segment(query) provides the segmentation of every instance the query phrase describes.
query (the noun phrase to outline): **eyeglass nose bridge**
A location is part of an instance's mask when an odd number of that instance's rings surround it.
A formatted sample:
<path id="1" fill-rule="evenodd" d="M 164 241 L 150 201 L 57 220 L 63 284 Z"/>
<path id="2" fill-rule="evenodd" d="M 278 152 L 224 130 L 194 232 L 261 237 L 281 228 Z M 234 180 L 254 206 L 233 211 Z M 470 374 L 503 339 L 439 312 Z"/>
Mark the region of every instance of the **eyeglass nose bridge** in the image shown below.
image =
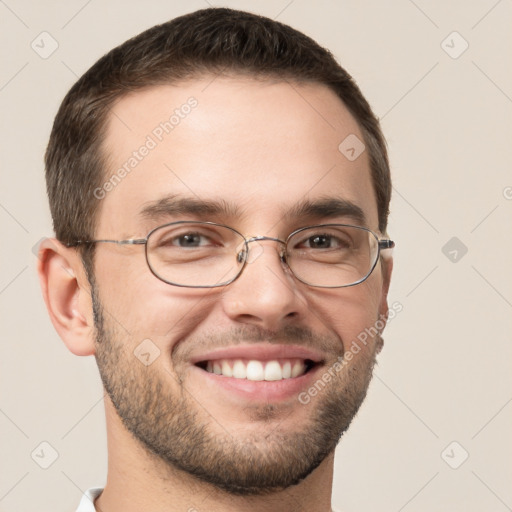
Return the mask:
<path id="1" fill-rule="evenodd" d="M 244 246 L 242 250 L 238 252 L 237 257 L 237 261 L 240 263 L 249 263 L 249 243 L 253 242 L 257 242 L 261 241 L 266 240 L 274 241 L 280 243 L 282 248 L 279 252 L 279 256 L 282 262 L 286 264 L 286 253 L 285 249 L 286 245 L 286 242 L 280 239 L 274 237 L 264 236 L 256 236 L 245 239 Z"/>

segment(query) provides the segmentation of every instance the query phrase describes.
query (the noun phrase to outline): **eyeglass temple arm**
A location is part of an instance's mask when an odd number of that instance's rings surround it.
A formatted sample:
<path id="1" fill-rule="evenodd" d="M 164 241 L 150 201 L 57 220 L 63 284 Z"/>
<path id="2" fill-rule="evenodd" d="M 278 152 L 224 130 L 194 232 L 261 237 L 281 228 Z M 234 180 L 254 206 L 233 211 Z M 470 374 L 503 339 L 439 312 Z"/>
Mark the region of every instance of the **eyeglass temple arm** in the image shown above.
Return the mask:
<path id="1" fill-rule="evenodd" d="M 381 250 L 394 248 L 395 246 L 395 242 L 391 240 L 387 239 L 383 239 L 385 240 L 379 240 L 378 243 L 379 249 Z"/>
<path id="2" fill-rule="evenodd" d="M 147 238 L 137 239 L 118 240 L 104 239 L 98 240 L 78 241 L 71 243 L 67 244 L 67 247 L 75 247 L 79 245 L 85 244 L 100 243 L 113 243 L 121 245 L 141 245 L 147 243 Z"/>

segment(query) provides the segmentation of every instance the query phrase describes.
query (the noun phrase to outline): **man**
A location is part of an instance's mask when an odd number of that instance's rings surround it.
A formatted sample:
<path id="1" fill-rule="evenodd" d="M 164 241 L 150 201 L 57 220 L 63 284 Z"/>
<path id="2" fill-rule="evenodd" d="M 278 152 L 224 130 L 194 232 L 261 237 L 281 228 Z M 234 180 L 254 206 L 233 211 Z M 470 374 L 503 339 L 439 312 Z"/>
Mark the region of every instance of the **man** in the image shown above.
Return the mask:
<path id="1" fill-rule="evenodd" d="M 42 244 L 39 270 L 44 296 L 52 322 L 69 350 L 76 355 L 95 355 L 104 387 L 109 459 L 106 486 L 88 490 L 77 510 L 120 511 L 329 511 L 335 447 L 365 398 L 388 312 L 387 296 L 392 266 L 386 229 L 391 187 L 385 144 L 377 121 L 356 85 L 329 53 L 303 34 L 267 18 L 228 9 L 205 9 L 154 27 L 123 44 L 99 60 L 69 91 L 56 117 L 46 156 L 47 184 L 56 237 Z"/>

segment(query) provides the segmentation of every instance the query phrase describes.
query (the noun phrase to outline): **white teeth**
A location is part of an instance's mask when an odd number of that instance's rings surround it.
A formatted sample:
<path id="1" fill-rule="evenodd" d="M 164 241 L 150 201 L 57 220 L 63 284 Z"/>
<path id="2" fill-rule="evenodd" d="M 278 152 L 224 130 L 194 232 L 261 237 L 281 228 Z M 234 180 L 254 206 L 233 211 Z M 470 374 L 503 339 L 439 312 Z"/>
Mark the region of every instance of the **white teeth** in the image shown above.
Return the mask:
<path id="1" fill-rule="evenodd" d="M 305 372 L 305 366 L 301 361 L 297 361 L 293 366 L 291 372 L 291 377 L 293 378 L 298 376 Z"/>
<path id="2" fill-rule="evenodd" d="M 233 375 L 231 375 L 235 378 L 241 379 L 245 379 L 247 375 L 246 372 L 246 367 L 244 363 L 240 360 L 236 360 L 234 363 L 233 368 Z"/>
<path id="3" fill-rule="evenodd" d="M 261 362 L 254 360 L 250 360 L 247 365 L 247 379 L 254 381 L 260 381 L 265 380 L 265 375 L 263 366 Z"/>
<path id="4" fill-rule="evenodd" d="M 221 375 L 238 379 L 245 379 L 253 381 L 276 381 L 302 376 L 306 371 L 306 366 L 305 361 L 300 359 L 263 361 L 255 360 L 236 360 L 222 359 L 224 360 L 207 361 L 206 366 L 206 371 L 217 375 Z"/>
<path id="5" fill-rule="evenodd" d="M 282 378 L 287 379 L 287 378 L 291 378 L 291 363 L 287 361 L 283 366 L 282 369 Z"/>
<path id="6" fill-rule="evenodd" d="M 233 372 L 228 362 L 224 360 L 222 363 L 221 370 L 222 368 L 222 373 L 224 376 L 231 377 L 233 376 Z"/>
<path id="7" fill-rule="evenodd" d="M 283 379 L 283 372 L 280 365 L 277 361 L 268 361 L 265 367 L 264 378 L 267 381 L 275 381 Z"/>

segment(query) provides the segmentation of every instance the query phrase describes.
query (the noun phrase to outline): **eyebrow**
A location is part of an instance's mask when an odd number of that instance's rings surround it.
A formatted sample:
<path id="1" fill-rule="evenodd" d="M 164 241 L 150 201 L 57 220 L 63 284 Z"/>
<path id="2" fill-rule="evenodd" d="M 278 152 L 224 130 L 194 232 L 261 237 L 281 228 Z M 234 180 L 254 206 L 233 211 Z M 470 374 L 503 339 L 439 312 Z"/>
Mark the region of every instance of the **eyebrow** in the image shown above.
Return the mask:
<path id="1" fill-rule="evenodd" d="M 338 198 L 327 197 L 312 201 L 307 200 L 299 203 L 285 213 L 285 219 L 301 218 L 305 218 L 309 220 L 322 219 L 332 219 L 341 217 L 348 218 L 361 225 L 366 226 L 367 219 L 364 212 L 361 207 L 350 201 Z"/>
<path id="2" fill-rule="evenodd" d="M 147 219 L 155 219 L 163 216 L 176 215 L 218 216 L 235 217 L 241 216 L 242 212 L 237 206 L 224 200 L 204 200 L 192 197 L 185 197 L 171 194 L 155 201 L 147 203 L 140 212 L 141 217 Z"/>
<path id="3" fill-rule="evenodd" d="M 173 215 L 193 215 L 201 217 L 226 217 L 240 219 L 244 213 L 238 206 L 225 200 L 205 200 L 195 197 L 187 197 L 171 194 L 146 204 L 139 213 L 142 218 L 151 220 Z M 350 201 L 338 198 L 326 197 L 314 201 L 304 200 L 288 209 L 281 212 L 283 219 L 289 221 L 298 219 L 312 221 L 323 219 L 332 219 L 341 217 L 348 218 L 361 225 L 366 225 L 366 217 L 362 208 Z"/>

